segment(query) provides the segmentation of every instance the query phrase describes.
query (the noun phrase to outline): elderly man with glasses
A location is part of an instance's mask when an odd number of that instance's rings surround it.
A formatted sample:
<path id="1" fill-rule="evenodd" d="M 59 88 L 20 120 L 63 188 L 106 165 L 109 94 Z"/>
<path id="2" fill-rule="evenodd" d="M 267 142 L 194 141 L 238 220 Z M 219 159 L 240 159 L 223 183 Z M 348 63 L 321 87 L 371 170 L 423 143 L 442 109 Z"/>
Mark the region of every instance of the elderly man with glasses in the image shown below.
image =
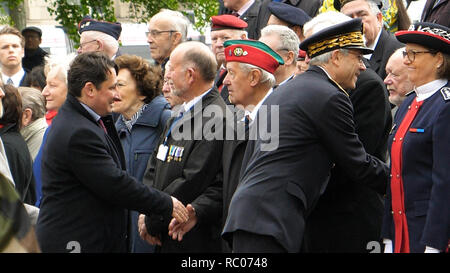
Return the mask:
<path id="1" fill-rule="evenodd" d="M 147 41 L 149 43 L 151 56 L 155 62 L 161 65 L 163 75 L 164 75 L 165 65 L 168 60 L 171 53 L 180 43 L 186 41 L 189 24 L 189 20 L 180 12 L 167 9 L 162 9 L 161 11 L 152 17 L 148 24 Z"/>

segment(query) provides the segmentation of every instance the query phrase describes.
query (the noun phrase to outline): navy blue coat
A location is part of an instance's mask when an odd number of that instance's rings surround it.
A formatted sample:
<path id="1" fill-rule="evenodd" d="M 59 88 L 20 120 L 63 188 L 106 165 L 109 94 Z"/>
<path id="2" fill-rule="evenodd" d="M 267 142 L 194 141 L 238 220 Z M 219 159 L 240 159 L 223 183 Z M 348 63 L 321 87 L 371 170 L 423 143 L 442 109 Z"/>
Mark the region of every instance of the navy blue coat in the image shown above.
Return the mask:
<path id="1" fill-rule="evenodd" d="M 439 91 L 424 101 L 410 127 L 413 128 L 424 129 L 424 132 L 407 132 L 403 139 L 402 152 L 402 175 L 404 191 L 404 201 L 409 237 L 410 252 L 424 252 L 426 245 L 444 251 L 447 247 L 450 237 L 450 128 L 449 124 L 450 116 L 450 100 L 445 100 L 443 94 Z M 382 230 L 383 238 L 390 238 L 395 245 L 395 236 L 392 212 L 391 190 L 389 183 Z M 411 93 L 402 104 L 396 114 L 394 122 L 394 126 L 389 138 L 389 150 L 392 145 L 393 138 L 410 105 L 415 97 L 415 93 Z M 450 89 L 450 83 L 445 86 Z"/>
<path id="2" fill-rule="evenodd" d="M 261 147 L 267 140 L 258 139 L 248 143 L 244 157 L 239 184 L 232 198 L 223 232 L 224 238 L 230 241 L 231 234 L 238 230 L 242 230 L 262 235 L 273 236 L 287 252 L 299 252 L 301 248 L 307 215 L 313 210 L 318 199 L 327 185 L 333 162 L 338 162 L 346 171 L 349 178 L 369 186 L 379 192 L 384 192 L 386 186 L 388 170 L 386 164 L 366 153 L 356 134 L 353 119 L 353 110 L 349 97 L 332 82 L 321 68 L 312 65 L 307 71 L 281 86 L 266 99 L 262 106 L 268 105 L 267 127 L 271 129 L 272 121 L 270 106 L 279 106 L 279 140 L 278 147 L 271 151 L 262 151 Z M 254 125 L 250 129 L 250 140 L 252 136 Z M 259 109 L 257 119 L 262 114 Z"/>
<path id="3" fill-rule="evenodd" d="M 43 252 L 68 252 L 72 250 L 78 250 L 82 252 L 127 252 L 128 209 L 136 210 L 146 214 L 155 213 L 170 215 L 172 211 L 172 202 L 170 196 L 166 194 L 147 187 L 130 176 L 125 170 L 125 160 L 118 136 L 111 116 L 102 118 L 107 129 L 107 135 L 93 118 L 83 107 L 75 97 L 68 93 L 66 101 L 59 111 L 53 122 L 43 149 L 42 158 L 42 188 L 43 196 L 36 230 L 40 246 Z"/>
<path id="4" fill-rule="evenodd" d="M 170 106 L 163 96 L 157 96 L 151 101 L 133 126 L 131 132 L 127 128 L 120 115 L 115 125 L 124 151 L 127 172 L 132 176 L 142 183 L 142 179 L 147 166 L 148 161 L 152 153 L 155 149 L 157 143 L 167 121 L 171 114 Z M 141 239 L 138 232 L 138 212 L 132 210 L 131 215 L 130 242 L 130 250 L 135 253 L 146 252 L 152 252 L 155 248 Z"/>

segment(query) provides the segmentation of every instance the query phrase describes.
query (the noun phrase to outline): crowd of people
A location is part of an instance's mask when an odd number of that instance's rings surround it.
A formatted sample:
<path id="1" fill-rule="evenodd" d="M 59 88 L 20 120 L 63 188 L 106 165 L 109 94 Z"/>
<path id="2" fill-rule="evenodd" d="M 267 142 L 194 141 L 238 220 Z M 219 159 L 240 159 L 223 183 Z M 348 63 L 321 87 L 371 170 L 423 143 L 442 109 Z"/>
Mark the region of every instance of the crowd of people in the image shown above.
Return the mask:
<path id="1" fill-rule="evenodd" d="M 369 251 L 373 242 L 382 244 L 386 253 L 448 252 L 450 240 L 450 81 L 450 30 L 448 20 L 448 1 L 427 0 L 421 21 L 410 23 L 403 1 L 354 0 L 314 1 L 220 0 L 219 14 L 211 17 L 211 46 L 187 38 L 190 21 L 179 11 L 163 9 L 148 21 L 147 39 L 152 61 L 133 55 L 121 55 L 119 43 L 121 23 L 96 20 L 87 15 L 79 24 L 80 44 L 76 54 L 57 59 L 39 48 L 42 32 L 38 27 L 28 27 L 20 31 L 8 25 L 0 29 L 0 204 L 0 226 L 8 228 L 0 236 L 0 252 L 254 253 L 341 252 L 360 253 Z"/>

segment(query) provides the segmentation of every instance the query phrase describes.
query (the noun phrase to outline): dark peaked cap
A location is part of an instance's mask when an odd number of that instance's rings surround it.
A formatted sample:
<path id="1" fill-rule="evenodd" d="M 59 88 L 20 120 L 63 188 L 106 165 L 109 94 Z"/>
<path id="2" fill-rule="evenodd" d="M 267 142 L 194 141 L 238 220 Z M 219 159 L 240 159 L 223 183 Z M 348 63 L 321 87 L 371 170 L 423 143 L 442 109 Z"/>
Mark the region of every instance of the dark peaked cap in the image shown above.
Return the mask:
<path id="1" fill-rule="evenodd" d="M 268 4 L 268 8 L 271 13 L 281 20 L 286 22 L 292 25 L 297 26 L 304 27 L 302 26 L 312 18 L 305 12 L 301 9 L 284 3 L 276 2 L 271 2 Z"/>
<path id="2" fill-rule="evenodd" d="M 23 33 L 30 31 L 38 33 L 39 37 L 43 36 L 42 35 L 42 30 L 40 28 L 32 26 L 24 28 L 21 32 L 23 36 L 25 34 Z"/>
<path id="3" fill-rule="evenodd" d="M 359 17 L 345 22 L 328 27 L 312 35 L 300 44 L 300 49 L 306 51 L 309 57 L 312 58 L 330 51 L 337 49 L 354 49 L 359 50 L 364 54 L 368 54 L 373 53 L 373 50 L 366 47 L 364 43 L 363 34 L 362 21 Z"/>
<path id="4" fill-rule="evenodd" d="M 113 37 L 117 40 L 119 39 L 122 29 L 121 24 L 117 22 L 118 23 L 113 23 L 109 22 L 96 20 L 92 18 L 89 16 L 85 16 L 79 24 L 78 26 L 78 30 L 79 34 L 80 34 L 85 31 L 99 31 L 107 34 Z"/>
<path id="5" fill-rule="evenodd" d="M 221 15 L 213 16 L 211 18 L 212 25 L 211 27 L 211 31 L 219 30 L 224 29 L 237 29 L 244 30 L 249 25 L 245 21 L 235 16 L 227 14 L 223 14 L 225 15 Z"/>

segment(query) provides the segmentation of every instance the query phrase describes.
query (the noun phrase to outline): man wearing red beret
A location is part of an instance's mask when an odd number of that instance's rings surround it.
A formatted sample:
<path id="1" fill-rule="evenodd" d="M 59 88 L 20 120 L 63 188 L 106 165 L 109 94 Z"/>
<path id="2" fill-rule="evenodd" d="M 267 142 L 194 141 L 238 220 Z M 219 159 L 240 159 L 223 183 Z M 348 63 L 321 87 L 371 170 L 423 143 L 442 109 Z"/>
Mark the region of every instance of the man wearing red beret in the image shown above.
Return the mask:
<path id="1" fill-rule="evenodd" d="M 218 65 L 218 69 L 214 83 L 226 103 L 230 104 L 228 97 L 228 92 L 227 87 L 223 85 L 223 80 L 226 75 L 225 61 L 224 48 L 223 43 L 228 40 L 235 39 L 247 39 L 247 33 L 245 29 L 248 25 L 246 22 L 233 15 L 229 15 L 225 14 L 225 15 L 212 16 L 211 19 L 212 23 L 211 30 L 211 36 L 212 50 L 215 56 Z"/>

